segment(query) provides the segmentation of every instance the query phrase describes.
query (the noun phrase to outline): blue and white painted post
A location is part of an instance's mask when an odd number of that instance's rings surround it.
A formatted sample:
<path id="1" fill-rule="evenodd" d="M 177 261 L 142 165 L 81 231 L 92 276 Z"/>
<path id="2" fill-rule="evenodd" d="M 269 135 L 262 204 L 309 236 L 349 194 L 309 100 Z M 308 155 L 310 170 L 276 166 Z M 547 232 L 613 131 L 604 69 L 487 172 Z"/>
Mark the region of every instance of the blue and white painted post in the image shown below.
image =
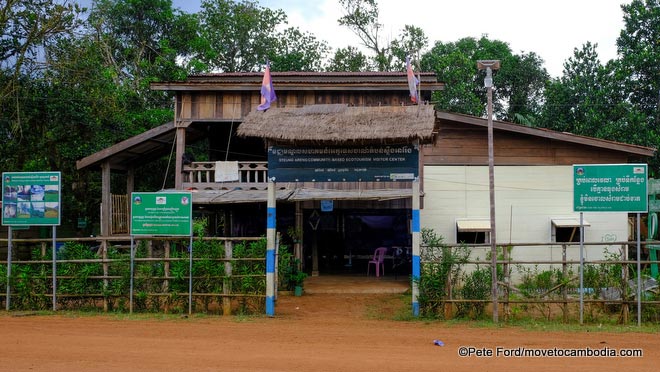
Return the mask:
<path id="1" fill-rule="evenodd" d="M 276 222 L 276 210 L 275 187 L 275 181 L 269 178 L 268 187 L 267 214 L 267 241 L 266 264 L 266 315 L 270 316 L 274 316 L 275 310 L 275 268 Z"/>
<path id="2" fill-rule="evenodd" d="M 419 316 L 419 304 L 418 300 L 419 294 L 419 282 L 421 275 L 420 246 L 420 233 L 421 229 L 420 210 L 420 186 L 419 179 L 418 177 L 413 181 L 412 200 L 412 306 L 413 316 Z"/>

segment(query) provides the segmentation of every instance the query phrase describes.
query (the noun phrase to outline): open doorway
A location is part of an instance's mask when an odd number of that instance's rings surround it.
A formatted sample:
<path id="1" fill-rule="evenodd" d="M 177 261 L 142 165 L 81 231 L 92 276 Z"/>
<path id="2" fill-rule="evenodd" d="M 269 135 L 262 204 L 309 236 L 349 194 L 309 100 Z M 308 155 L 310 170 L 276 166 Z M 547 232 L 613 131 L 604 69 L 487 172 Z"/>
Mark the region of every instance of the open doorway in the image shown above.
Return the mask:
<path id="1" fill-rule="evenodd" d="M 410 218 L 410 211 L 406 209 L 336 209 L 330 212 L 321 212 L 317 209 L 303 211 L 304 227 L 304 243 L 303 252 L 305 269 L 309 272 L 317 270 L 319 274 L 366 274 L 368 262 L 372 257 L 376 248 L 381 247 L 388 248 L 386 255 L 386 274 L 399 275 L 408 275 L 410 271 L 409 259 L 411 246 Z"/>

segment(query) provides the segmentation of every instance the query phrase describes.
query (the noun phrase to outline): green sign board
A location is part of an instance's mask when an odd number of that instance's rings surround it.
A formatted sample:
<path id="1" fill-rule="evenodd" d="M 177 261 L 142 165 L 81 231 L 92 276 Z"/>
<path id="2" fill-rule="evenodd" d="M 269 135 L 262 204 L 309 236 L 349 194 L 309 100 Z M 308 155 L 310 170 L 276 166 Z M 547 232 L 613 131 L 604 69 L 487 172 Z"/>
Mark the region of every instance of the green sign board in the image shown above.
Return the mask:
<path id="1" fill-rule="evenodd" d="M 61 219 L 61 172 L 3 172 L 2 177 L 2 188 L 3 192 L 2 201 L 2 225 L 9 226 L 59 226 Z"/>
<path id="2" fill-rule="evenodd" d="M 611 165 L 573 165 L 574 189 L 574 211 L 579 212 L 635 212 L 646 213 L 648 209 L 648 200 L 647 196 L 648 176 L 647 164 L 615 164 Z"/>
<path id="3" fill-rule="evenodd" d="M 192 197 L 190 192 L 137 192 L 131 194 L 131 235 L 153 235 L 176 236 L 188 236 L 192 235 Z"/>

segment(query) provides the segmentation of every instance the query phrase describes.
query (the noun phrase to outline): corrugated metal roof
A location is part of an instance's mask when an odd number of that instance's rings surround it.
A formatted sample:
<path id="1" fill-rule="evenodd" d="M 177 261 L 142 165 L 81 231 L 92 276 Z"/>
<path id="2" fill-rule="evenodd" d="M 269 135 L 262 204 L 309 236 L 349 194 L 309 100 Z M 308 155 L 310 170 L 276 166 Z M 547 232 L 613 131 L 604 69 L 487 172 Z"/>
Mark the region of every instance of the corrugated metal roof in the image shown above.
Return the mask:
<path id="1" fill-rule="evenodd" d="M 337 73 L 319 72 L 271 72 L 272 80 L 276 90 L 283 91 L 308 90 L 371 90 L 375 91 L 388 90 L 408 90 L 407 76 L 405 72 L 341 72 Z M 251 73 L 224 73 L 191 75 L 185 80 L 154 82 L 150 84 L 152 90 L 218 90 L 229 91 L 258 90 L 263 80 L 263 73 L 249 72 Z M 438 82 L 436 74 L 432 72 L 423 72 L 418 74 L 420 81 L 419 89 L 423 91 L 432 91 L 444 89 L 445 83 Z"/>
<path id="2" fill-rule="evenodd" d="M 193 204 L 224 204 L 243 203 L 266 202 L 268 197 L 268 190 L 200 190 L 192 192 L 193 200 Z M 293 192 L 292 190 L 276 190 L 276 201 L 286 201 Z"/>

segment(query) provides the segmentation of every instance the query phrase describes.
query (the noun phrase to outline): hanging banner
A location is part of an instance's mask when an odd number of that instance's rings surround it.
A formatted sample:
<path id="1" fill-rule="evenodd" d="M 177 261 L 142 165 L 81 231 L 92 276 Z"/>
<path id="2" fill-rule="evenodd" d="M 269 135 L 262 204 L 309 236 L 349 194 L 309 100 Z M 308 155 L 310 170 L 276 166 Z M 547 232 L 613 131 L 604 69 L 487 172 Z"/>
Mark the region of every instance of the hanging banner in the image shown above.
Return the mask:
<path id="1" fill-rule="evenodd" d="M 2 177 L 2 188 L 3 192 L 2 201 L 2 225 L 7 226 L 59 226 L 61 221 L 61 172 L 3 172 Z"/>
<path id="2" fill-rule="evenodd" d="M 192 197 L 190 192 L 135 192 L 131 194 L 131 235 L 152 235 L 175 236 L 188 236 L 192 235 Z"/>

